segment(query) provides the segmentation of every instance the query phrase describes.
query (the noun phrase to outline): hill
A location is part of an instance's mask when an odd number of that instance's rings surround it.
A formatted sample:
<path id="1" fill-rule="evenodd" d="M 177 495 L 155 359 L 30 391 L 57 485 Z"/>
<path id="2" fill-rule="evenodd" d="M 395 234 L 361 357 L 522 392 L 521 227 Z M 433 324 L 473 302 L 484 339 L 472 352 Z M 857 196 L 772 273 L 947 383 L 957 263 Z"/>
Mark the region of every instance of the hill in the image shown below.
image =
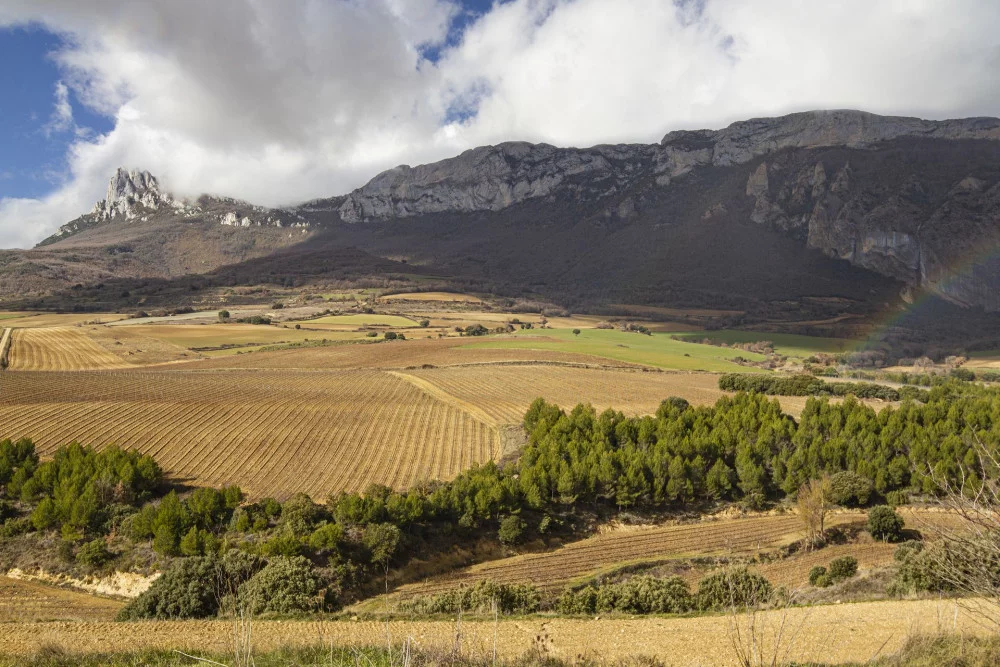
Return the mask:
<path id="1" fill-rule="evenodd" d="M 625 313 L 642 307 L 719 308 L 734 311 L 725 324 L 769 322 L 839 334 L 865 332 L 864 325 L 893 319 L 915 301 L 925 309 L 909 328 L 944 328 L 991 337 L 998 326 L 1000 263 L 993 251 L 1000 240 L 1000 120 L 984 118 L 938 121 L 878 116 L 856 111 L 820 111 L 738 122 L 722 130 L 669 132 L 660 143 L 568 148 L 517 142 L 477 148 L 435 164 L 390 169 L 349 194 L 276 211 L 209 195 L 190 203 L 163 193 L 150 174 L 119 171 L 109 184 L 108 198 L 35 249 L 0 254 L 0 297 L 23 308 L 118 309 L 193 301 L 208 305 L 233 286 L 272 285 L 319 289 L 333 282 L 408 289 L 453 289 L 554 303 L 569 309 Z"/>

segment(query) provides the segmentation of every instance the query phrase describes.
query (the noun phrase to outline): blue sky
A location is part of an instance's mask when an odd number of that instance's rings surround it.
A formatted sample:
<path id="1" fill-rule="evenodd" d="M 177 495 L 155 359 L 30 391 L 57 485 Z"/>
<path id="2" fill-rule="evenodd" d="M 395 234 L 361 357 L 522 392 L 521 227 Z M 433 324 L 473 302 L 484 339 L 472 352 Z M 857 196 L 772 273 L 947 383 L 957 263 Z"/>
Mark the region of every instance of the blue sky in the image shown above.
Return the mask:
<path id="1" fill-rule="evenodd" d="M 0 29 L 0 89 L 0 197 L 40 198 L 57 189 L 66 180 L 66 152 L 78 136 L 73 127 L 57 131 L 49 129 L 53 108 L 56 84 L 65 78 L 52 55 L 64 46 L 64 39 L 40 26 L 35 26 Z M 435 63 L 442 51 L 457 44 L 465 27 L 490 9 L 494 0 L 462 0 L 460 11 L 453 17 L 446 42 L 420 48 L 421 55 Z M 69 97 L 76 126 L 94 136 L 107 133 L 115 126 L 113 118 L 96 113 L 82 104 L 70 88 Z M 448 116 L 449 121 L 465 117 L 460 110 Z"/>
<path id="2" fill-rule="evenodd" d="M 393 165 L 431 163 L 476 146 L 517 139 L 566 146 L 656 142 L 669 130 L 723 127 L 736 120 L 820 108 L 855 108 L 877 113 L 940 118 L 1000 115 L 1000 2 L 965 0 L 803 2 L 799 0 L 285 0 L 0 0 L 0 247 L 28 247 L 94 206 L 117 167 L 150 170 L 166 190 L 185 198 L 211 192 L 274 207 L 346 193 Z"/>
<path id="3" fill-rule="evenodd" d="M 63 78 L 50 54 L 62 47 L 62 39 L 41 28 L 0 29 L 0 100 L 0 197 L 42 197 L 61 185 L 66 167 L 66 151 L 76 135 L 72 128 L 59 131 L 47 130 L 53 111 L 56 84 Z M 95 114 L 80 104 L 70 89 L 69 99 L 78 126 L 102 134 L 113 129 L 112 119 Z"/>

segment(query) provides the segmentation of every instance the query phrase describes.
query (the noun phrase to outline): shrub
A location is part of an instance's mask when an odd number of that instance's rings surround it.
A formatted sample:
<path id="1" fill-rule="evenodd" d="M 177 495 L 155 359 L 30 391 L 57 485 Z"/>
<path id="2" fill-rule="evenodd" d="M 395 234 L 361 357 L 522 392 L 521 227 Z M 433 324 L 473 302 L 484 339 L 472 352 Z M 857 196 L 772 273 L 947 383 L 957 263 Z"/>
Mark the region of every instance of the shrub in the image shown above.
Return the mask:
<path id="1" fill-rule="evenodd" d="M 476 323 L 465 328 L 464 333 L 468 336 L 481 336 L 486 335 L 490 332 L 484 325 Z"/>
<path id="2" fill-rule="evenodd" d="M 618 612 L 636 614 L 663 613 L 683 613 L 694 609 L 694 600 L 686 583 L 678 577 L 658 578 L 647 576 L 637 576 L 620 583 L 604 584 L 595 589 L 592 585 L 576 591 L 568 589 L 556 600 L 556 609 L 562 613 L 575 614 L 581 613 L 588 614 L 596 612 Z"/>
<path id="3" fill-rule="evenodd" d="M 374 331 L 370 331 L 366 333 L 366 337 L 374 338 L 378 336 L 378 332 Z"/>
<path id="4" fill-rule="evenodd" d="M 310 563 L 302 556 L 291 557 L 277 557 L 270 560 L 267 565 L 239 587 L 238 597 L 248 611 L 253 614 L 273 613 L 280 614 L 315 611 L 323 606 L 320 581 Z"/>
<path id="5" fill-rule="evenodd" d="M 720 571 L 709 575 L 700 581 L 696 598 L 698 608 L 703 610 L 724 609 L 736 607 L 752 607 L 768 602 L 773 594 L 772 585 L 762 576 L 751 572 L 744 566 Z"/>
<path id="6" fill-rule="evenodd" d="M 224 322 L 228 321 L 230 318 L 230 312 L 227 310 L 222 310 L 218 312 L 218 317 L 219 321 Z"/>
<path id="7" fill-rule="evenodd" d="M 900 565 L 887 591 L 890 595 L 901 595 L 927 591 L 938 592 L 950 591 L 954 589 L 952 582 L 946 580 L 939 575 L 938 570 L 939 560 L 946 560 L 947 556 L 939 545 L 934 545 L 926 549 L 909 548 L 904 550 L 902 544 L 894 556 L 898 555 L 900 559 Z"/>
<path id="8" fill-rule="evenodd" d="M 396 340 L 398 336 L 397 335 L 394 331 L 389 331 L 384 334 L 384 339 L 387 340 Z"/>
<path id="9" fill-rule="evenodd" d="M 848 506 L 859 506 L 867 504 L 872 490 L 872 486 L 870 481 L 854 472 L 843 471 L 830 476 L 830 500 L 837 505 Z"/>
<path id="10" fill-rule="evenodd" d="M 833 582 L 829 574 L 828 573 L 819 576 L 816 580 L 815 585 L 820 588 L 824 588 L 830 586 Z"/>
<path id="11" fill-rule="evenodd" d="M 84 544 L 79 548 L 76 554 L 76 560 L 80 565 L 95 567 L 101 567 L 114 557 L 112 553 L 108 550 L 104 540 L 99 538 Z"/>
<path id="12" fill-rule="evenodd" d="M 239 551 L 229 551 L 221 558 L 213 556 L 205 557 L 180 558 L 174 561 L 164 574 L 153 582 L 149 589 L 127 604 L 118 614 L 118 620 L 202 618 L 215 615 L 219 609 L 219 591 L 234 590 L 264 567 L 264 562 L 259 557 Z"/>
<path id="13" fill-rule="evenodd" d="M 810 585 L 817 585 L 817 580 L 821 577 L 827 575 L 827 568 L 823 566 L 815 566 L 810 570 L 808 578 Z"/>
<path id="14" fill-rule="evenodd" d="M 276 302 L 272 305 L 272 309 L 276 310 L 284 308 L 284 304 L 281 302 Z"/>
<path id="15" fill-rule="evenodd" d="M 923 551 L 924 546 L 922 542 L 915 540 L 907 540 L 898 545 L 894 552 L 894 560 L 898 562 L 904 562 L 911 556 Z"/>
<path id="16" fill-rule="evenodd" d="M 523 536 L 527 523 L 517 515 L 509 515 L 500 522 L 498 533 L 498 538 L 502 544 L 510 546 L 519 543 Z"/>
<path id="17" fill-rule="evenodd" d="M 886 499 L 888 505 L 893 508 L 899 507 L 908 504 L 910 501 L 909 494 L 903 490 L 895 490 L 887 492 Z"/>
<path id="18" fill-rule="evenodd" d="M 423 328 L 427 328 L 430 324 L 430 320 L 428 319 L 423 319 L 419 321 L 419 326 Z"/>
<path id="19" fill-rule="evenodd" d="M 904 525 L 903 519 L 891 508 L 885 505 L 881 505 L 873 508 L 869 511 L 868 516 L 867 529 L 874 539 L 880 539 L 887 542 L 894 542 L 899 541 Z"/>
<path id="20" fill-rule="evenodd" d="M 844 580 L 852 577 L 857 573 L 858 563 L 854 557 L 848 556 L 837 558 L 830 562 L 828 573 L 831 580 L 835 582 Z"/>
<path id="21" fill-rule="evenodd" d="M 540 594 L 534 586 L 529 584 L 505 584 L 487 580 L 483 580 L 470 587 L 463 586 L 435 596 L 414 598 L 401 604 L 401 609 L 418 613 L 435 613 L 454 614 L 460 611 L 477 613 L 492 613 L 494 606 L 499 614 L 532 613 L 538 610 L 540 603 Z"/>

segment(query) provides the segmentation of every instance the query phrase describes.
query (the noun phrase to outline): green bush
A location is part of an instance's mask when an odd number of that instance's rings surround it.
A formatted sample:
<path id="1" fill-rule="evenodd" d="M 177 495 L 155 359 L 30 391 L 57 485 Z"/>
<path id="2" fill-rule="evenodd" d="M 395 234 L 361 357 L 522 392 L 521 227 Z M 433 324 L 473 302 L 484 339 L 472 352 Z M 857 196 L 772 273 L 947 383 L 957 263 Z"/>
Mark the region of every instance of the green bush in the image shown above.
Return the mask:
<path id="1" fill-rule="evenodd" d="M 419 321 L 419 326 L 423 328 L 427 328 L 430 324 L 430 320 L 428 319 L 423 319 Z"/>
<path id="2" fill-rule="evenodd" d="M 827 574 L 827 568 L 823 566 L 814 566 L 809 573 L 808 580 L 811 585 L 817 585 L 817 580 Z"/>
<path id="3" fill-rule="evenodd" d="M 697 607 L 703 610 L 713 610 L 746 607 L 753 607 L 767 603 L 772 597 L 773 589 L 769 581 L 761 575 L 750 572 L 745 566 L 721 570 L 700 580 L 696 597 Z"/>
<path id="4" fill-rule="evenodd" d="M 76 556 L 76 562 L 84 566 L 97 567 L 101 567 L 111 560 L 115 556 L 108 550 L 104 538 L 99 538 L 83 544 L 77 551 Z"/>
<path id="5" fill-rule="evenodd" d="M 915 547 L 903 548 L 912 543 L 908 542 L 900 546 L 894 555 L 898 557 L 900 564 L 887 591 L 890 595 L 902 595 L 920 592 L 945 592 L 954 590 L 953 582 L 940 576 L 938 567 L 941 561 L 946 561 L 948 557 L 939 544 L 924 549 Z"/>
<path id="6" fill-rule="evenodd" d="M 873 538 L 882 540 L 888 542 L 896 542 L 901 538 L 904 521 L 893 509 L 885 505 L 881 505 L 872 508 L 868 514 L 867 528 Z"/>
<path id="7" fill-rule="evenodd" d="M 923 543 L 917 540 L 908 540 L 899 544 L 895 550 L 893 555 L 896 562 L 904 562 L 911 556 L 923 551 L 924 545 Z"/>
<path id="8" fill-rule="evenodd" d="M 300 556 L 290 558 L 286 557 L 273 557 L 267 565 L 238 588 L 238 599 L 251 614 L 284 614 L 317 611 L 323 607 L 323 599 L 320 580 L 309 561 Z"/>
<path id="9" fill-rule="evenodd" d="M 387 331 L 389 332 L 385 332 L 384 337 L 385 340 L 396 340 L 398 336 L 396 335 L 398 334 L 392 331 Z"/>
<path id="10" fill-rule="evenodd" d="M 834 504 L 851 507 L 867 505 L 872 489 L 872 485 L 870 481 L 854 472 L 842 471 L 830 476 L 830 499 Z"/>
<path id="11" fill-rule="evenodd" d="M 695 603 L 687 584 L 678 577 L 658 578 L 647 576 L 637 576 L 620 583 L 605 584 L 598 587 L 588 586 L 578 590 L 567 589 L 556 601 L 555 607 L 559 612 L 569 614 L 584 614 L 616 612 L 635 614 L 664 613 L 682 613 L 693 610 Z"/>
<path id="12" fill-rule="evenodd" d="M 833 582 L 829 574 L 825 574 L 818 576 L 815 582 L 815 586 L 821 588 L 825 588 L 830 586 Z"/>
<path id="13" fill-rule="evenodd" d="M 163 575 L 152 583 L 149 589 L 127 604 L 118 614 L 118 620 L 204 618 L 215 615 L 219 610 L 220 597 L 227 591 L 237 591 L 240 586 L 264 567 L 265 562 L 257 556 L 237 551 L 229 551 L 222 557 L 209 556 L 175 559 Z"/>
<path id="14" fill-rule="evenodd" d="M 521 541 L 527 524 L 519 515 L 510 515 L 501 520 L 498 532 L 498 538 L 501 543 L 509 546 L 517 544 Z"/>
<path id="15" fill-rule="evenodd" d="M 910 502 L 909 494 L 904 490 L 894 490 L 888 492 L 886 495 L 886 502 L 890 507 L 894 508 L 906 505 Z"/>
<path id="16" fill-rule="evenodd" d="M 434 596 L 420 597 L 404 602 L 400 607 L 405 610 L 420 613 L 435 613 L 454 614 L 459 612 L 492 613 L 495 607 L 498 614 L 532 613 L 538 610 L 541 598 L 537 589 L 531 584 L 509 584 L 499 583 L 489 580 L 483 580 L 470 587 L 464 586 Z"/>
<path id="17" fill-rule="evenodd" d="M 835 582 L 841 581 L 852 577 L 857 573 L 858 563 L 854 557 L 848 556 L 833 559 L 829 564 L 828 573 L 831 580 Z"/>

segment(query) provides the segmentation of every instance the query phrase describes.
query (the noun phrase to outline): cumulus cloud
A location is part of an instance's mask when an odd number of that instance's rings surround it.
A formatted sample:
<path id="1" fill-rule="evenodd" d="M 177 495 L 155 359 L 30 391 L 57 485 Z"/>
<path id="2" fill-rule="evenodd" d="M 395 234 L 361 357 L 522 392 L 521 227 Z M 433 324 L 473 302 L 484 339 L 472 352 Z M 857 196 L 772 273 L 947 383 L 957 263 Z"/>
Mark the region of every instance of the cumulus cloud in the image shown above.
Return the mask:
<path id="1" fill-rule="evenodd" d="M 169 189 L 187 196 L 209 191 L 276 206 L 346 192 L 385 168 L 443 158 L 478 144 L 520 139 L 567 145 L 656 140 L 670 129 L 720 126 L 741 118 L 813 108 L 847 107 L 936 118 L 1000 113 L 999 4 L 965 0 L 883 3 L 855 0 L 833 3 L 802 3 L 795 0 L 519 0 L 495 4 L 456 38 L 448 32 L 461 8 L 455 0 L 288 0 L 278 3 L 255 0 L 101 0 L 6 0 L 0 8 L 0 25 L 39 23 L 64 36 L 67 45 L 54 55 L 63 77 L 53 120 L 72 124 L 68 90 L 83 104 L 114 119 L 114 129 L 101 137 L 81 137 L 70 147 L 65 185 L 44 200 L 3 200 L 0 204 L 0 245 L 29 244 L 93 205 L 117 165 L 150 169 Z M 429 46 L 441 56 L 433 62 L 421 56 Z"/>

